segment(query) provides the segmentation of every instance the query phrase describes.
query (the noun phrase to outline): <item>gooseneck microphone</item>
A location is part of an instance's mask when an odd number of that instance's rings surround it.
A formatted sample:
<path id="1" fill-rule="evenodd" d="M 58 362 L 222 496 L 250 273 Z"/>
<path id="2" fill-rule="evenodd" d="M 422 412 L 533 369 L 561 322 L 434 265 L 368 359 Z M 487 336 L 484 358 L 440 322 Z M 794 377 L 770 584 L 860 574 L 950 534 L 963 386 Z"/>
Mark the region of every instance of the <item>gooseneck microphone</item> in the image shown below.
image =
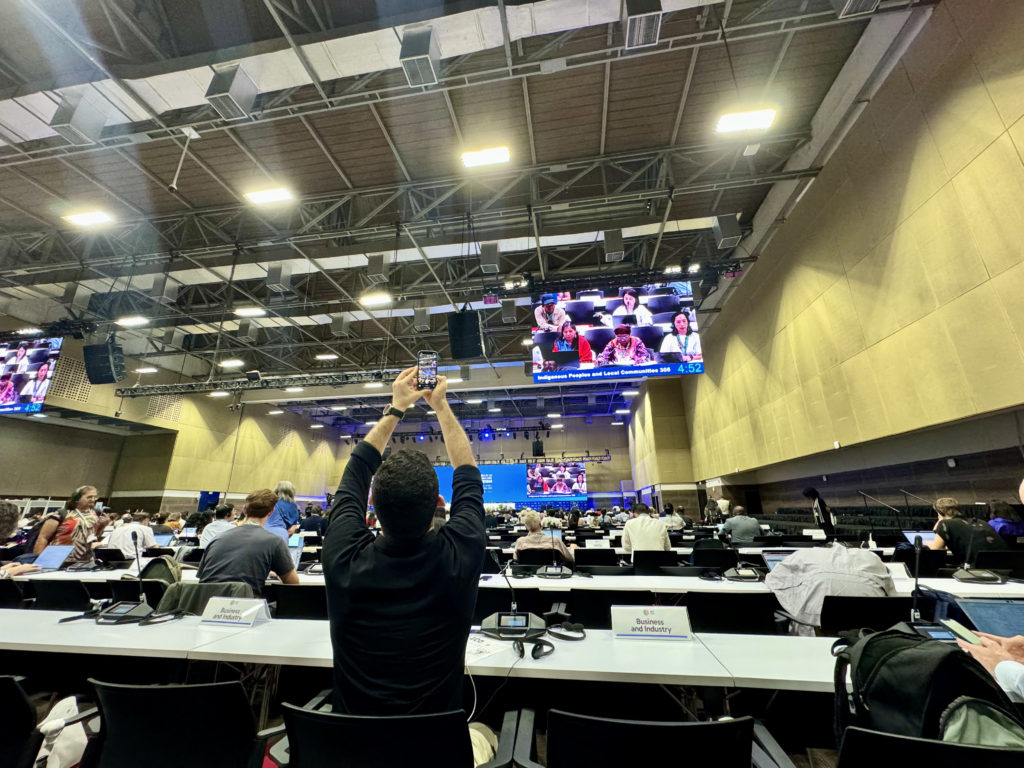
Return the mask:
<path id="1" fill-rule="evenodd" d="M 507 584 L 511 594 L 511 613 L 517 613 L 517 602 L 514 589 L 507 575 L 507 569 L 512 562 L 511 558 L 504 566 L 500 563 L 500 558 L 494 550 L 489 550 L 491 557 L 499 568 L 499 574 L 502 575 Z"/>
<path id="2" fill-rule="evenodd" d="M 922 546 L 922 536 L 916 535 L 914 539 L 914 549 L 915 553 L 914 568 L 914 589 L 912 595 L 911 623 L 915 622 L 920 620 L 920 614 L 918 610 L 917 605 L 919 590 L 919 575 L 920 557 Z"/>
<path id="3" fill-rule="evenodd" d="M 138 545 L 138 532 L 133 530 L 131 533 L 131 537 L 135 552 L 138 576 L 139 602 L 143 604 L 147 602 L 144 594 L 141 575 L 142 571 Z"/>

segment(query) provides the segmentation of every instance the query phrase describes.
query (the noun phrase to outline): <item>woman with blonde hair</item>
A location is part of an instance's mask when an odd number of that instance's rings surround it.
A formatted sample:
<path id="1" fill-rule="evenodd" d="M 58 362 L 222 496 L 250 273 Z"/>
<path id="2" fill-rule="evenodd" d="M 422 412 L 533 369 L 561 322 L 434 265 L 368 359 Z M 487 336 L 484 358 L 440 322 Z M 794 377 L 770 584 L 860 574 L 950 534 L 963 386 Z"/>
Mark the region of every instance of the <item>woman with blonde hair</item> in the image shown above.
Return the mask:
<path id="1" fill-rule="evenodd" d="M 264 527 L 282 538 L 287 542 L 291 534 L 297 531 L 300 515 L 298 507 L 295 503 L 295 493 L 293 484 L 289 481 L 283 480 L 278 482 L 275 490 L 278 500 L 271 514 L 267 519 Z"/>

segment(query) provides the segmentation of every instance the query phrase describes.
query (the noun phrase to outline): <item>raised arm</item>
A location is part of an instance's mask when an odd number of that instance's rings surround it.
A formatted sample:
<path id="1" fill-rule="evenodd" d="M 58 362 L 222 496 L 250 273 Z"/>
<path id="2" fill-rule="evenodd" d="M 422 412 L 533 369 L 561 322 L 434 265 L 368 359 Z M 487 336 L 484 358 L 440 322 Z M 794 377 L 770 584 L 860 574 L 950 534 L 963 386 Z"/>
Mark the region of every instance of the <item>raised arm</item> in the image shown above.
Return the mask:
<path id="1" fill-rule="evenodd" d="M 424 392 L 423 396 L 426 401 L 436 413 L 441 428 L 450 462 L 454 468 L 465 466 L 476 466 L 471 446 L 463 429 L 446 400 L 447 384 L 447 378 L 439 375 L 437 386 L 433 391 Z"/>

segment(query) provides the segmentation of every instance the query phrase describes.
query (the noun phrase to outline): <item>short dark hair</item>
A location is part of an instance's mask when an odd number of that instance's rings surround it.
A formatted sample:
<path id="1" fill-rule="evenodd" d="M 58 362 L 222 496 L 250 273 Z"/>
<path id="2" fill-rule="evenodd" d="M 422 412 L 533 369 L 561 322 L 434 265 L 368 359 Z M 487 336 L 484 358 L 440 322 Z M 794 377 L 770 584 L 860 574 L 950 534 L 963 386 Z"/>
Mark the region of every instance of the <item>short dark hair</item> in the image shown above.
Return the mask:
<path id="1" fill-rule="evenodd" d="M 246 513 L 247 517 L 260 518 L 265 518 L 269 516 L 273 510 L 278 500 L 277 494 L 273 491 L 269 489 L 261 489 L 250 493 L 245 500 Z"/>
<path id="2" fill-rule="evenodd" d="M 4 500 L 0 500 L 0 539 L 5 540 L 14 534 L 17 530 L 20 512 L 17 506 L 12 502 Z"/>
<path id="3" fill-rule="evenodd" d="M 233 507 L 229 505 L 221 505 L 216 507 L 215 512 L 215 519 L 223 519 L 233 514 Z"/>
<path id="4" fill-rule="evenodd" d="M 990 519 L 1002 518 L 1012 522 L 1017 522 L 1021 521 L 1021 517 L 1013 507 L 1005 501 L 1001 500 L 992 500 L 987 503 Z"/>
<path id="5" fill-rule="evenodd" d="M 807 487 L 802 491 L 802 495 L 806 498 L 811 499 L 816 499 L 820 498 L 820 495 L 816 488 L 811 487 Z"/>
<path id="6" fill-rule="evenodd" d="M 372 493 L 374 510 L 380 522 L 385 535 L 398 539 L 409 539 L 421 536 L 430 528 L 437 502 L 438 492 L 438 480 L 432 464 L 425 454 L 410 449 L 401 449 L 394 452 L 384 461 L 376 472 Z"/>
<path id="7" fill-rule="evenodd" d="M 132 515 L 132 521 L 136 523 L 142 523 L 147 522 L 151 519 L 149 513 L 142 511 L 144 512 L 137 512 Z"/>

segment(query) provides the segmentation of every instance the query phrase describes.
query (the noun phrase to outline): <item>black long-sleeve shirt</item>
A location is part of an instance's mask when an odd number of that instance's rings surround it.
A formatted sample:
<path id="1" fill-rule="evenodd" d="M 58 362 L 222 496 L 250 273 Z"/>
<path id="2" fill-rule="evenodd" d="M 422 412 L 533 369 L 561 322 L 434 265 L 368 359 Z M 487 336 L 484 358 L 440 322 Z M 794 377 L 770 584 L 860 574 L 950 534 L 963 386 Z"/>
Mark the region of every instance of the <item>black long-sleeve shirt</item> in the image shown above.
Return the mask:
<path id="1" fill-rule="evenodd" d="M 454 471 L 450 521 L 438 531 L 411 540 L 372 535 L 365 525 L 370 480 L 382 461 L 379 452 L 365 441 L 354 447 L 331 510 L 323 555 L 334 663 L 334 711 L 362 715 L 389 715 L 434 713 L 461 709 L 464 656 L 486 544 L 482 481 L 478 468 L 464 465 Z"/>

